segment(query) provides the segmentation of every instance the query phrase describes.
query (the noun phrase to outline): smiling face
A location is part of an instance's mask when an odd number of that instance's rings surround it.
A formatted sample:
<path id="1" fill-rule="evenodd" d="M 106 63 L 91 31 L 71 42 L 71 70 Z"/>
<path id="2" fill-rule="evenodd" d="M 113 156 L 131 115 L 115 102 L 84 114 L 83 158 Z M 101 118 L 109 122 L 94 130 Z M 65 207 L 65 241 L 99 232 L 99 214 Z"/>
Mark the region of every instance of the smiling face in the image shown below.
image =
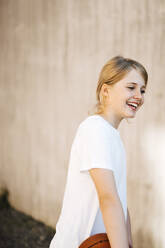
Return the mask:
<path id="1" fill-rule="evenodd" d="M 103 93 L 106 97 L 106 102 L 105 113 L 107 113 L 107 115 L 111 115 L 113 117 L 113 121 L 116 123 L 120 122 L 122 119 L 127 118 L 134 118 L 137 111 L 144 102 L 145 85 L 145 81 L 141 75 L 137 70 L 133 69 L 129 72 L 128 72 L 126 76 L 115 84 L 109 85 L 104 84 L 102 87 L 102 91 Z"/>

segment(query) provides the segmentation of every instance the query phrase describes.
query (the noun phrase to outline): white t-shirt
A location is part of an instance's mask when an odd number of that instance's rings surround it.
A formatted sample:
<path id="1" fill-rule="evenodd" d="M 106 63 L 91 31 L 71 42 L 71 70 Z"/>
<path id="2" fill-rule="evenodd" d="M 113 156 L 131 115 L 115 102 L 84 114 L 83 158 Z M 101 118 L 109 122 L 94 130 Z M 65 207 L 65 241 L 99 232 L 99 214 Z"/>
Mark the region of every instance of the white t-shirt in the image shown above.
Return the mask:
<path id="1" fill-rule="evenodd" d="M 114 174 L 117 190 L 123 209 L 125 221 L 127 217 L 127 203 L 126 180 L 126 159 L 124 147 L 118 130 L 113 127 L 109 122 L 99 115 L 91 115 L 81 122 L 78 128 L 72 144 L 67 177 L 61 212 L 56 225 L 56 232 L 50 244 L 50 248 L 78 248 L 82 241 L 83 241 L 93 234 L 101 232 L 106 232 L 100 210 L 97 192 L 93 181 L 88 170 L 92 168 L 103 168 L 112 170 Z"/>

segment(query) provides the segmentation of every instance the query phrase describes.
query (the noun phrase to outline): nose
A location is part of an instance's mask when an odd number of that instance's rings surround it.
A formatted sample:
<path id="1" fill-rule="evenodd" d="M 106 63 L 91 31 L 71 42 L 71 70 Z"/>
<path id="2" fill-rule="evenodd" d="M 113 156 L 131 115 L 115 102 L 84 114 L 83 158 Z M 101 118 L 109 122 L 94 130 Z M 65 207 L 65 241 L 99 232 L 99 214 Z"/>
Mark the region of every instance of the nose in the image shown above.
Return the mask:
<path id="1" fill-rule="evenodd" d="M 140 90 L 136 90 L 136 91 L 133 97 L 136 99 L 137 99 L 141 100 L 142 98 L 142 94 Z"/>

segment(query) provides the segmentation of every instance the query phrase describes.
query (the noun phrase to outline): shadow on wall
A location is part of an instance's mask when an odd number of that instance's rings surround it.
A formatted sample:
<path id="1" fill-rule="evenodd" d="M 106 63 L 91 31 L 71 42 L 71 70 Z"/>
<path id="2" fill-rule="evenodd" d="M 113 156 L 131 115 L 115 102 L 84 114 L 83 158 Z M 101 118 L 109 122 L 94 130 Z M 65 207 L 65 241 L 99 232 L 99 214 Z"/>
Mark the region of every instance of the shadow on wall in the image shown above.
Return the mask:
<path id="1" fill-rule="evenodd" d="M 153 236 L 151 232 L 145 232 L 145 233 L 144 235 L 144 231 L 140 229 L 136 232 L 136 239 L 135 241 L 138 245 L 139 246 L 135 248 L 147 248 L 145 247 L 155 248 L 154 243 Z"/>

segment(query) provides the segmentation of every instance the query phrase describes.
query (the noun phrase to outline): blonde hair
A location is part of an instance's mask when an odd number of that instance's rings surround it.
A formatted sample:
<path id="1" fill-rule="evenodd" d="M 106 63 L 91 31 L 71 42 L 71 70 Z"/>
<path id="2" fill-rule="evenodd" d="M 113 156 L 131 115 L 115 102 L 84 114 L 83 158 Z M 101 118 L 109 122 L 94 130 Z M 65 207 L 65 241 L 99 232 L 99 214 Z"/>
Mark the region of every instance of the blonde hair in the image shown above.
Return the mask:
<path id="1" fill-rule="evenodd" d="M 124 78 L 125 75 L 133 69 L 135 69 L 140 73 L 144 80 L 145 84 L 145 86 L 147 86 L 148 78 L 148 74 L 146 70 L 143 65 L 136 61 L 129 58 L 125 58 L 121 56 L 115 56 L 106 63 L 103 67 L 100 73 L 97 86 L 96 93 L 96 99 L 97 101 L 95 105 L 94 106 L 95 111 L 91 111 L 93 112 L 91 114 L 89 110 L 88 113 L 88 115 L 95 114 L 99 114 L 103 113 L 104 109 L 104 100 L 102 95 L 100 94 L 103 83 L 108 85 L 113 84 Z"/>

